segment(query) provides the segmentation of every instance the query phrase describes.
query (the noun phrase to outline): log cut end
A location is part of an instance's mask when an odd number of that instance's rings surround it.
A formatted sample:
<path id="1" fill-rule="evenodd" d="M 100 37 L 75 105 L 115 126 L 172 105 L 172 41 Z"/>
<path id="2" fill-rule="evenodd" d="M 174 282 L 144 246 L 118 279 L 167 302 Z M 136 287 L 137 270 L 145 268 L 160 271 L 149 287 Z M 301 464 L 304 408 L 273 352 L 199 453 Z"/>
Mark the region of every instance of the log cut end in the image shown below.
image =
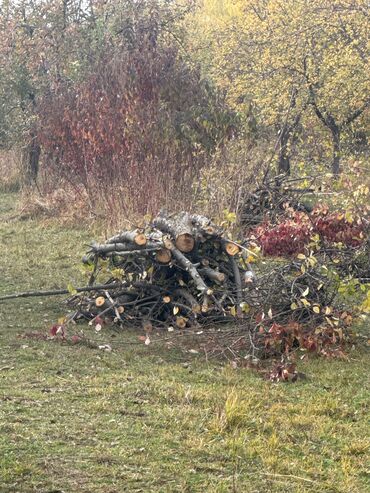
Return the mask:
<path id="1" fill-rule="evenodd" d="M 182 233 L 177 236 L 175 243 L 176 246 L 181 252 L 188 253 L 192 251 L 195 245 L 195 241 L 193 236 L 191 234 L 187 233 Z"/>
<path id="2" fill-rule="evenodd" d="M 164 248 L 157 251 L 155 257 L 157 261 L 158 262 L 162 264 L 168 264 L 171 260 L 172 255 L 171 254 L 170 250 Z"/>
<path id="3" fill-rule="evenodd" d="M 99 307 L 103 306 L 105 302 L 105 298 L 102 296 L 100 296 L 96 298 L 95 303 L 97 307 Z"/>
<path id="4" fill-rule="evenodd" d="M 187 322 L 185 318 L 183 317 L 176 317 L 176 326 L 181 329 L 184 329 L 186 326 L 186 322 Z"/>
<path id="5" fill-rule="evenodd" d="M 208 235 L 212 236 L 216 234 L 217 232 L 215 227 L 213 226 L 207 226 L 204 230 Z"/>
<path id="6" fill-rule="evenodd" d="M 225 245 L 225 249 L 228 255 L 233 256 L 237 255 L 240 251 L 240 247 L 234 243 L 226 241 Z"/>
<path id="7" fill-rule="evenodd" d="M 135 236 L 134 241 L 138 246 L 142 246 L 146 245 L 147 241 L 147 239 L 144 233 L 139 233 Z"/>

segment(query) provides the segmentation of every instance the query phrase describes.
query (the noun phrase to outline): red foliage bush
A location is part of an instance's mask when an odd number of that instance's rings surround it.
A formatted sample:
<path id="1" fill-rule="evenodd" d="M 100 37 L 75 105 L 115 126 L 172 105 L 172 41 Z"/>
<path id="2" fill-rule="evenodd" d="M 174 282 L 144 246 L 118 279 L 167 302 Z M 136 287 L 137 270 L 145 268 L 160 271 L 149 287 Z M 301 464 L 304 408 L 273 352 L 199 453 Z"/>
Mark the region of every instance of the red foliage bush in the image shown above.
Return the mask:
<path id="1" fill-rule="evenodd" d="M 280 223 L 273 225 L 270 223 L 263 223 L 252 231 L 252 235 L 256 237 L 260 244 L 265 255 L 276 256 L 291 256 L 303 251 L 306 244 L 309 242 L 312 235 L 312 225 L 305 213 L 294 212 L 290 218 L 285 217 Z"/>
<path id="2" fill-rule="evenodd" d="M 305 246 L 309 243 L 312 236 L 316 233 L 329 244 L 342 242 L 346 247 L 358 247 L 363 243 L 364 239 L 363 227 L 359 220 L 350 218 L 346 218 L 345 214 L 340 212 L 329 213 L 327 207 L 321 207 L 314 210 L 310 215 L 302 212 L 289 211 L 288 215 L 283 216 L 278 224 L 272 224 L 268 222 L 263 223 L 251 231 L 251 235 L 255 237 L 259 242 L 265 255 L 274 256 L 291 256 L 304 251 Z"/>
<path id="3" fill-rule="evenodd" d="M 84 185 L 91 200 L 100 194 L 111 211 L 123 210 L 128 203 L 134 211 L 141 215 L 166 207 L 169 197 L 175 197 L 180 204 L 183 195 L 189 195 L 189 185 L 203 164 L 204 156 L 226 133 L 228 126 L 228 113 L 209 87 L 203 83 L 199 72 L 184 61 L 179 54 L 177 45 L 168 41 L 159 41 L 159 35 L 154 39 L 156 20 L 146 19 L 137 20 L 138 25 L 133 39 L 108 39 L 95 55 L 88 72 L 82 73 L 76 81 L 59 80 L 40 101 L 38 108 L 39 123 L 38 138 L 43 149 L 45 165 L 68 181 Z"/>
<path id="4" fill-rule="evenodd" d="M 363 227 L 361 223 L 358 219 L 354 219 L 349 220 L 343 212 L 328 213 L 327 208 L 316 208 L 312 214 L 312 221 L 315 231 L 329 243 L 338 243 L 340 242 L 347 246 L 353 247 L 357 247 L 361 245 L 364 239 Z"/>

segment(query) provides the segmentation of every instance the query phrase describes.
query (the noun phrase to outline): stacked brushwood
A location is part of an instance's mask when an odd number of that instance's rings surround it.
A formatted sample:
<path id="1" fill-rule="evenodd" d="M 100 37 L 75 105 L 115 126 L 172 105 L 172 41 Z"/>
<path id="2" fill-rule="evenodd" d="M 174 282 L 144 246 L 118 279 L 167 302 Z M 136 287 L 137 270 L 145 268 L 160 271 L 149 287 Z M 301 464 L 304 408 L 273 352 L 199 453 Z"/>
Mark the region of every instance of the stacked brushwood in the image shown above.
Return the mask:
<path id="1" fill-rule="evenodd" d="M 91 323 L 98 318 L 112 320 L 119 324 L 140 325 L 146 328 L 155 327 L 176 327 L 182 329 L 207 322 L 232 320 L 243 316 L 243 308 L 248 291 L 254 280 L 254 275 L 245 259 L 245 248 L 226 237 L 224 232 L 209 219 L 200 215 L 192 215 L 186 212 L 171 214 L 162 211 L 146 228 L 122 232 L 109 239 L 103 244 L 93 243 L 83 261 L 90 266 L 91 272 L 90 282 L 91 290 L 86 293 L 73 295 L 68 302 L 75 311 L 74 319 L 87 319 Z M 102 284 L 97 283 L 102 273 L 112 275 Z"/>
<path id="2" fill-rule="evenodd" d="M 239 214 L 241 224 L 245 227 L 251 227 L 261 223 L 267 218 L 272 222 L 275 222 L 276 218 L 282 214 L 287 206 L 299 211 L 311 212 L 312 208 L 306 201 L 307 196 L 314 192 L 313 184 L 314 180 L 306 178 L 297 178 L 293 179 L 289 178 L 285 175 L 279 175 L 270 180 L 265 179 L 261 185 L 253 191 L 247 191 L 241 203 Z M 306 184 L 307 181 L 311 182 L 309 186 L 301 186 L 302 182 Z"/>

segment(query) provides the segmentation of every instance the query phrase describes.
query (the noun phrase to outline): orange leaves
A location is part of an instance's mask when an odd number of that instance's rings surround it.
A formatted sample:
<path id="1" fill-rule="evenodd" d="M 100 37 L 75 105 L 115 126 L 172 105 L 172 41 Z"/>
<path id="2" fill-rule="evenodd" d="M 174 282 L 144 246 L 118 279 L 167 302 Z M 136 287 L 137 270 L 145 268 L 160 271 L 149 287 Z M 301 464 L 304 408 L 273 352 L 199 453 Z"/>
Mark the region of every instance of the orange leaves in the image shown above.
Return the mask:
<path id="1" fill-rule="evenodd" d="M 275 365 L 269 372 L 267 376 L 270 381 L 275 382 L 290 382 L 288 381 L 295 382 L 299 375 L 297 370 L 295 362 L 282 362 Z"/>
<path id="2" fill-rule="evenodd" d="M 308 323 L 302 324 L 292 320 L 285 323 L 280 324 L 274 321 L 265 320 L 265 325 L 261 320 L 258 332 L 264 343 L 265 350 L 269 355 L 274 354 L 289 354 L 298 349 L 321 354 L 326 355 L 335 351 L 343 350 L 343 347 L 349 339 L 348 327 L 353 323 L 352 315 L 347 312 L 343 312 L 335 317 L 324 317 L 328 320 L 316 327 Z"/>

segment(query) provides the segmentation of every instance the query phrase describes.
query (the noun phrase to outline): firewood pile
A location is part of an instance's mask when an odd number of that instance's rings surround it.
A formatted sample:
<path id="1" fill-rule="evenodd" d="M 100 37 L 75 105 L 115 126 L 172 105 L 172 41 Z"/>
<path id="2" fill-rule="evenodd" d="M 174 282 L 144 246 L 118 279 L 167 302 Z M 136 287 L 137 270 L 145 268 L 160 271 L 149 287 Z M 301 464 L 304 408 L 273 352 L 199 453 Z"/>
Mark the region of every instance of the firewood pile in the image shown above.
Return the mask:
<path id="1" fill-rule="evenodd" d="M 243 317 L 243 309 L 248 290 L 254 281 L 254 275 L 246 260 L 246 248 L 229 239 L 223 230 L 206 217 L 187 213 L 169 214 L 162 212 L 146 228 L 129 231 L 123 231 L 109 239 L 104 244 L 93 243 L 83 261 L 91 272 L 89 285 L 91 290 L 82 294 L 74 294 L 68 301 L 69 306 L 74 307 L 74 320 L 85 319 L 92 324 L 98 320 L 110 320 L 120 325 L 139 325 L 147 329 L 151 327 L 177 328 L 182 329 L 214 321 L 228 321 Z"/>

